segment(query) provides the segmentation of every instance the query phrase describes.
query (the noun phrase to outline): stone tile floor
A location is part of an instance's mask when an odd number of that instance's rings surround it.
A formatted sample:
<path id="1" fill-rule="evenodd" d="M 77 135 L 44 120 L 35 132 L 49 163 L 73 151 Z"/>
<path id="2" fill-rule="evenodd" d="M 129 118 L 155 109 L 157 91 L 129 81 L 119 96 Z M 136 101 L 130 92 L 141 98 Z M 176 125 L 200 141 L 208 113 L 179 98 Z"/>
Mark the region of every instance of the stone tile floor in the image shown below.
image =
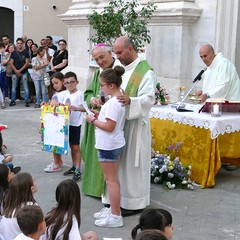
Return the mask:
<path id="1" fill-rule="evenodd" d="M 204 240 L 208 239 L 215 240 L 240 240 L 240 169 L 230 172 L 222 168 L 216 176 L 216 184 L 214 188 L 203 189 L 198 188 L 193 191 L 185 190 L 166 190 L 160 185 L 151 184 L 151 207 L 165 208 L 173 214 L 174 234 L 173 240 Z M 51 153 L 41 152 L 40 137 L 38 131 L 40 124 L 40 109 L 34 109 L 33 105 L 29 108 L 25 108 L 22 101 L 14 107 L 8 107 L 4 110 L 0 110 L 0 123 L 8 125 L 8 129 L 3 131 L 2 130 L 4 141 L 8 148 L 8 152 L 14 154 L 14 163 L 21 166 L 23 171 L 30 172 L 36 180 L 39 189 L 35 197 L 45 214 L 55 205 L 55 189 L 58 183 L 66 178 L 59 172 L 51 174 L 43 171 L 44 167 L 51 162 L 52 158 Z M 93 213 L 101 209 L 102 205 L 98 199 L 82 195 L 82 208 L 81 213 L 82 219 L 81 228 L 81 232 L 92 230 L 96 231 L 101 239 L 104 237 L 120 237 L 124 240 L 131 239 L 131 229 L 138 223 L 139 215 L 124 218 L 124 227 L 112 229 L 94 227 Z M 71 162 L 70 156 L 64 156 L 64 170 L 70 166 Z M 81 188 L 81 181 L 79 185 Z"/>

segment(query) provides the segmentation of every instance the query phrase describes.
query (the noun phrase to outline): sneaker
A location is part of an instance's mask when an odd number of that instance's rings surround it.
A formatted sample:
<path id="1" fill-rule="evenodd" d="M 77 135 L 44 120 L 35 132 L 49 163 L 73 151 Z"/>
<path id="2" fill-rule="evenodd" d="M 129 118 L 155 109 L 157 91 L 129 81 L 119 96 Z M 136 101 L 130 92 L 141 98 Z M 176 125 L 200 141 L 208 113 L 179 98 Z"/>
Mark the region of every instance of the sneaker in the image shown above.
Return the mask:
<path id="1" fill-rule="evenodd" d="M 96 222 L 94 224 L 99 227 L 105 227 L 112 228 L 119 227 L 123 227 L 123 220 L 122 216 L 118 216 L 116 217 L 111 214 L 109 215 L 105 218 L 102 218 L 94 221 Z"/>
<path id="2" fill-rule="evenodd" d="M 25 102 L 25 107 L 30 107 L 30 105 L 28 101 Z"/>
<path id="3" fill-rule="evenodd" d="M 15 106 L 16 104 L 16 102 L 15 101 L 11 101 L 9 105 L 10 106 Z"/>
<path id="4" fill-rule="evenodd" d="M 105 207 L 103 207 L 100 211 L 95 213 L 93 217 L 96 219 L 106 218 L 107 216 L 111 214 L 111 208 Z"/>
<path id="5" fill-rule="evenodd" d="M 15 175 L 16 174 L 21 171 L 21 167 L 19 166 L 14 166 L 16 167 L 13 167 L 12 171 Z"/>
<path id="6" fill-rule="evenodd" d="M 62 170 L 61 166 L 57 164 L 52 163 L 48 165 L 44 170 L 44 171 L 48 173 L 57 172 Z"/>
<path id="7" fill-rule="evenodd" d="M 74 174 L 75 173 L 75 169 L 76 168 L 72 167 L 71 168 L 62 174 L 65 176 L 70 175 L 70 174 Z"/>
<path id="8" fill-rule="evenodd" d="M 40 104 L 36 104 L 35 103 L 34 108 L 40 108 L 41 107 Z"/>
<path id="9" fill-rule="evenodd" d="M 77 181 L 79 181 L 81 178 L 81 173 L 77 171 L 75 171 L 74 173 L 74 177 L 73 175 L 72 180 Z"/>

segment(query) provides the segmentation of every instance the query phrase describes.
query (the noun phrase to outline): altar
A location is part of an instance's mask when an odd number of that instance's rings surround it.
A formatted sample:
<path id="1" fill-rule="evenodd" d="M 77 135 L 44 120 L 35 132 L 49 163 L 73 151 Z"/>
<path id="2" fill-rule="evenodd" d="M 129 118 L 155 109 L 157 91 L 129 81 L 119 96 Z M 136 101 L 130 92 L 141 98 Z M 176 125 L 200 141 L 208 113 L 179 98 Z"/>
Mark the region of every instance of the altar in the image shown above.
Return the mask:
<path id="1" fill-rule="evenodd" d="M 166 147 L 171 144 L 182 143 L 182 145 L 178 153 L 178 155 L 184 165 L 192 165 L 192 180 L 201 185 L 202 188 L 209 187 L 213 187 L 215 184 L 215 176 L 222 164 L 222 161 L 240 165 L 240 113 L 222 113 L 222 117 L 212 117 L 210 113 L 197 113 L 201 106 L 197 105 L 187 104 L 186 108 L 194 110 L 191 112 L 179 112 L 174 108 L 169 105 L 166 106 L 156 105 L 151 108 L 150 113 L 151 128 L 153 140 L 153 147 L 155 151 L 159 151 L 162 153 L 166 153 Z"/>

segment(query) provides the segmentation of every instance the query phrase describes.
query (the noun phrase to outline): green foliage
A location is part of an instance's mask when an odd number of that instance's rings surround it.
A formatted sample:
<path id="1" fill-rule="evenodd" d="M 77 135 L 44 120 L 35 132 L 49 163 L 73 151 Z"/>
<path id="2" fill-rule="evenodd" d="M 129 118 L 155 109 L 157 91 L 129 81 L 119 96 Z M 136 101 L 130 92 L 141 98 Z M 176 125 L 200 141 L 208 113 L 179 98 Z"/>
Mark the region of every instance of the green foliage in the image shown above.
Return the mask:
<path id="1" fill-rule="evenodd" d="M 151 39 L 150 32 L 147 28 L 148 19 L 150 20 L 154 12 L 157 8 L 152 1 L 148 2 L 145 6 L 139 9 L 139 5 L 138 0 L 133 0 L 130 2 L 125 2 L 122 0 L 111 0 L 108 6 L 104 7 L 104 10 L 100 13 L 94 11 L 92 15 L 88 15 L 87 18 L 91 26 L 96 30 L 96 34 L 89 39 L 95 43 L 99 43 L 104 42 L 112 46 L 114 40 L 118 37 L 124 35 L 128 35 L 134 42 L 137 49 L 139 49 L 144 46 L 145 43 L 150 43 Z"/>

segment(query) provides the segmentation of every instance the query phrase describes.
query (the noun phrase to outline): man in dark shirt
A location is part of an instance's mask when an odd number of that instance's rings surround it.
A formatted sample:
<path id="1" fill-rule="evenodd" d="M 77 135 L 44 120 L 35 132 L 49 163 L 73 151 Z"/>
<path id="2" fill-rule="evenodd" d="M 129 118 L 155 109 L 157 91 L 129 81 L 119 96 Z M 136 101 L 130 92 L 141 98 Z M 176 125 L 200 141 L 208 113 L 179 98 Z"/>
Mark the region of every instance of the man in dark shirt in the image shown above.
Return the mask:
<path id="1" fill-rule="evenodd" d="M 53 38 L 50 36 L 46 36 L 46 38 L 47 46 L 52 49 L 56 52 L 57 50 L 57 46 L 53 44 L 52 40 L 53 42 Z"/>
<path id="2" fill-rule="evenodd" d="M 23 42 L 22 38 L 18 38 L 16 41 L 16 46 L 17 44 L 16 50 L 11 53 L 11 55 L 9 63 L 13 71 L 12 76 L 12 92 L 11 101 L 9 105 L 12 106 L 16 105 L 16 90 L 19 80 L 22 79 L 22 81 L 24 89 L 24 94 L 25 106 L 29 108 L 29 92 L 27 80 L 27 71 L 29 64 L 30 59 L 29 54 L 23 47 Z"/>

